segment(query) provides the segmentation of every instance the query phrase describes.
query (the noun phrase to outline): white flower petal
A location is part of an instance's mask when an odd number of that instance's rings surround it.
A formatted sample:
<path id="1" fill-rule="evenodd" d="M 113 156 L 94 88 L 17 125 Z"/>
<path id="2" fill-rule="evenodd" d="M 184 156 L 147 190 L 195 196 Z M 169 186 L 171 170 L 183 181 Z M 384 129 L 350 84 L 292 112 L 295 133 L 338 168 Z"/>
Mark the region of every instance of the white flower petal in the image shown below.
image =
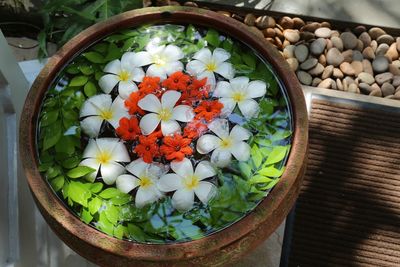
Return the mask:
<path id="1" fill-rule="evenodd" d="M 171 164 L 171 169 L 178 175 L 184 178 L 193 175 L 193 168 L 192 164 L 190 160 L 186 158 L 185 158 L 181 161 L 172 161 Z"/>
<path id="2" fill-rule="evenodd" d="M 250 146 L 246 143 L 242 141 L 234 144 L 230 149 L 230 151 L 235 158 L 239 161 L 246 161 L 249 159 L 250 155 L 250 150 L 251 150 Z"/>
<path id="3" fill-rule="evenodd" d="M 140 186 L 138 190 L 135 199 L 135 204 L 137 208 L 141 208 L 148 204 L 150 204 L 154 202 L 160 198 L 161 194 L 159 193 L 157 188 L 154 186 L 150 187 L 145 189 L 141 187 Z"/>
<path id="4" fill-rule="evenodd" d="M 113 150 L 111 152 L 111 157 L 113 161 L 118 162 L 129 162 L 130 160 L 129 154 L 126 147 L 122 142 L 118 142 L 115 146 Z"/>
<path id="5" fill-rule="evenodd" d="M 153 61 L 150 53 L 145 51 L 141 51 L 136 53 L 135 54 L 132 58 L 131 64 L 134 66 L 138 66 L 139 67 L 151 64 Z"/>
<path id="6" fill-rule="evenodd" d="M 161 45 L 161 46 L 158 45 L 159 41 L 160 40 L 155 40 L 155 38 L 154 38 L 146 45 L 146 49 L 152 56 L 155 55 L 161 54 L 164 50 L 165 49 L 165 45 Z"/>
<path id="7" fill-rule="evenodd" d="M 226 117 L 230 115 L 234 109 L 236 105 L 236 102 L 231 98 L 221 98 L 220 97 L 219 102 L 223 104 L 223 108 L 222 108 L 220 116 L 222 117 Z"/>
<path id="8" fill-rule="evenodd" d="M 234 77 L 235 71 L 231 63 L 224 62 L 220 64 L 219 64 L 215 72 L 219 74 L 225 78 L 228 79 L 232 79 Z"/>
<path id="9" fill-rule="evenodd" d="M 257 81 L 252 81 L 248 84 L 247 91 L 247 96 L 250 98 L 255 98 L 264 96 L 266 92 L 266 84 L 265 82 L 256 80 Z"/>
<path id="10" fill-rule="evenodd" d="M 221 139 L 229 136 L 229 124 L 228 120 L 224 119 L 216 119 L 209 123 L 207 127 L 219 137 L 221 138 Z"/>
<path id="11" fill-rule="evenodd" d="M 139 184 L 139 180 L 135 177 L 131 175 L 125 174 L 118 176 L 116 180 L 116 186 L 120 191 L 124 193 L 128 193 L 138 186 Z"/>
<path id="12" fill-rule="evenodd" d="M 211 156 L 211 162 L 215 164 L 218 167 L 224 167 L 228 166 L 231 161 L 231 152 L 226 150 L 222 150 L 221 148 L 218 148 L 214 150 Z"/>
<path id="13" fill-rule="evenodd" d="M 81 112 L 80 117 L 82 117 L 90 115 L 100 115 L 101 111 L 109 109 L 112 104 L 112 100 L 111 95 L 105 94 L 99 94 L 101 95 L 96 95 L 87 99 L 82 108 L 81 107 Z"/>
<path id="14" fill-rule="evenodd" d="M 160 101 L 156 96 L 152 94 L 149 94 L 147 95 L 139 101 L 138 102 L 138 106 L 142 109 L 147 111 L 159 113 L 158 112 L 162 109 Z"/>
<path id="15" fill-rule="evenodd" d="M 119 164 L 118 163 L 114 163 L 110 162 L 112 163 L 101 164 L 100 170 L 101 174 L 101 177 L 105 183 L 109 185 L 114 184 L 117 177 L 125 172 L 125 168 Z"/>
<path id="16" fill-rule="evenodd" d="M 159 118 L 158 114 L 153 113 L 149 113 L 142 117 L 139 124 L 140 127 L 143 135 L 148 135 L 150 134 L 156 129 L 160 122 L 160 118 Z"/>
<path id="17" fill-rule="evenodd" d="M 97 137 L 100 131 L 103 120 L 103 119 L 98 116 L 92 116 L 86 118 L 80 122 L 81 128 L 84 133 L 90 137 L 95 138 L 93 137 Z"/>
<path id="18" fill-rule="evenodd" d="M 135 53 L 133 52 L 127 52 L 122 55 L 120 66 L 121 64 L 121 69 L 127 70 L 131 70 L 133 69 L 135 65 L 133 64 L 135 59 Z"/>
<path id="19" fill-rule="evenodd" d="M 213 198 L 216 195 L 217 191 L 216 187 L 212 183 L 204 181 L 203 181 L 199 183 L 198 187 L 194 189 L 196 195 L 200 200 L 203 204 L 207 204 L 209 200 Z"/>
<path id="20" fill-rule="evenodd" d="M 161 121 L 161 129 L 163 136 L 166 136 L 171 135 L 175 133 L 181 133 L 181 128 L 178 122 L 174 120 L 169 120 L 167 121 Z"/>
<path id="21" fill-rule="evenodd" d="M 111 154 L 114 149 L 119 142 L 120 142 L 118 138 L 98 138 L 97 140 L 96 138 L 96 143 L 100 152 L 103 153 L 107 153 Z M 97 156 L 96 154 L 95 156 Z"/>
<path id="22" fill-rule="evenodd" d="M 196 146 L 196 150 L 201 154 L 206 154 L 218 147 L 221 141 L 219 138 L 213 135 L 207 134 L 203 135 L 198 139 Z"/>
<path id="23" fill-rule="evenodd" d="M 225 50 L 221 48 L 216 48 L 213 52 L 213 57 L 212 55 L 213 61 L 214 59 L 216 63 L 219 64 L 227 60 L 231 57 L 230 53 Z"/>
<path id="24" fill-rule="evenodd" d="M 184 53 L 182 51 L 178 46 L 172 45 L 167 45 L 162 53 L 163 54 L 167 56 L 170 62 L 173 61 L 177 61 L 183 58 L 184 57 Z"/>
<path id="25" fill-rule="evenodd" d="M 131 72 L 131 79 L 136 82 L 141 82 L 143 79 L 145 75 L 145 74 L 142 68 L 134 68 Z"/>
<path id="26" fill-rule="evenodd" d="M 230 83 L 225 81 L 221 81 L 216 84 L 216 87 L 213 93 L 213 96 L 216 97 L 230 98 L 232 95 L 233 91 L 232 91 Z"/>
<path id="27" fill-rule="evenodd" d="M 155 65 L 157 64 L 153 64 L 149 66 L 146 72 L 146 76 L 153 76 L 160 77 L 161 80 L 163 80 L 167 78 L 167 76 L 165 68 L 161 66 Z"/>
<path id="28" fill-rule="evenodd" d="M 189 106 L 185 105 L 179 105 L 174 108 L 172 112 L 172 118 L 178 121 L 185 122 L 187 122 L 191 121 L 194 117 L 194 115 L 193 108 Z"/>
<path id="29" fill-rule="evenodd" d="M 172 204 L 177 210 L 181 211 L 185 211 L 189 210 L 193 207 L 194 201 L 194 191 L 191 191 L 183 189 L 178 189 L 174 194 L 172 197 Z"/>
<path id="30" fill-rule="evenodd" d="M 244 117 L 248 119 L 254 117 L 258 115 L 259 110 L 259 106 L 257 102 L 255 100 L 251 99 L 247 99 L 238 103 L 239 108 Z"/>
<path id="31" fill-rule="evenodd" d="M 112 91 L 115 86 L 120 80 L 117 75 L 111 74 L 107 74 L 103 76 L 102 76 L 99 81 L 99 85 L 103 92 L 108 94 L 109 93 Z"/>
<path id="32" fill-rule="evenodd" d="M 209 161 L 202 161 L 198 163 L 195 170 L 195 175 L 199 177 L 200 180 L 211 177 L 216 175 L 216 172 L 214 168 Z"/>
<path id="33" fill-rule="evenodd" d="M 87 145 L 84 150 L 82 158 L 95 157 L 100 153 L 100 151 L 97 144 L 95 139 L 89 139 L 89 141 Z"/>
<path id="34" fill-rule="evenodd" d="M 198 60 L 191 60 L 186 66 L 186 71 L 193 76 L 196 76 L 203 72 L 204 72 L 206 67 L 204 63 Z"/>
<path id="35" fill-rule="evenodd" d="M 193 57 L 193 58 L 201 61 L 207 64 L 209 62 L 212 60 L 212 56 L 211 51 L 207 48 L 202 48 L 202 49 L 195 53 Z"/>
<path id="36" fill-rule="evenodd" d="M 166 73 L 166 74 L 170 75 L 178 71 L 182 71 L 184 67 L 182 62 L 178 61 L 171 61 L 173 62 L 169 62 L 164 66 L 163 66 Z"/>
<path id="37" fill-rule="evenodd" d="M 161 104 L 162 108 L 166 108 L 171 109 L 175 106 L 176 102 L 180 99 L 181 95 L 181 93 L 176 91 L 170 91 L 172 90 L 168 91 L 167 91 L 162 95 L 161 100 Z"/>
<path id="38" fill-rule="evenodd" d="M 142 158 L 140 158 L 135 160 L 130 163 L 125 167 L 128 171 L 129 172 L 133 174 L 137 177 L 140 177 L 145 174 L 146 170 L 149 166 L 149 164 L 145 162 L 144 162 Z"/>
<path id="39" fill-rule="evenodd" d="M 231 87 L 234 92 L 247 92 L 247 87 L 249 82 L 249 78 L 244 76 L 239 76 L 241 77 L 236 77 L 230 80 Z"/>
<path id="40" fill-rule="evenodd" d="M 183 187 L 182 182 L 182 177 L 179 176 L 173 173 L 169 173 L 162 176 L 159 180 L 157 184 L 158 189 L 163 192 L 169 192 L 174 191 Z"/>
<path id="41" fill-rule="evenodd" d="M 198 80 L 202 80 L 203 78 L 207 78 L 206 83 L 206 85 L 209 85 L 211 91 L 214 90 L 216 84 L 216 80 L 214 72 L 209 71 L 205 71 L 203 72 L 197 76 L 197 77 Z"/>
<path id="42" fill-rule="evenodd" d="M 94 169 L 97 170 L 93 172 L 88 175 L 89 180 L 92 182 L 94 182 L 99 169 L 100 165 L 97 160 L 90 158 L 89 159 L 85 159 L 78 165 L 81 166 L 86 166 Z"/>
<path id="43" fill-rule="evenodd" d="M 123 99 L 127 99 L 132 92 L 134 92 L 138 91 L 138 88 L 136 84 L 132 81 L 121 81 L 118 86 L 118 88 L 119 96 Z"/>
<path id="44" fill-rule="evenodd" d="M 85 101 L 81 108 L 80 113 L 80 117 L 84 117 L 94 115 L 99 115 L 99 111 L 97 107 L 93 105 L 90 101 Z"/>
<path id="45" fill-rule="evenodd" d="M 107 73 L 117 74 L 121 72 L 121 64 L 120 60 L 117 59 L 110 62 L 105 66 L 103 71 Z"/>
<path id="46" fill-rule="evenodd" d="M 235 125 L 232 129 L 230 133 L 230 137 L 235 140 L 240 141 L 247 140 L 250 138 L 251 134 L 248 130 L 239 125 Z"/>

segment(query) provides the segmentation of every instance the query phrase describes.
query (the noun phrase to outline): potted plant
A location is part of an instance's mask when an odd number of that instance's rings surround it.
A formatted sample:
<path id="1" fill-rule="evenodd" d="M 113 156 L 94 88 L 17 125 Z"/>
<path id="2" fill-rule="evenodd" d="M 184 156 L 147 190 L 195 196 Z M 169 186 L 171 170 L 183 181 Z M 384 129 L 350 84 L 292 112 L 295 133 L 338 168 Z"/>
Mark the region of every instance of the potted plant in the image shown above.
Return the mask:
<path id="1" fill-rule="evenodd" d="M 195 8 L 163 7 L 130 11 L 90 27 L 66 44 L 48 63 L 39 75 L 28 95 L 21 118 L 20 149 L 27 178 L 35 200 L 45 219 L 62 240 L 81 255 L 98 264 L 106 266 L 153 265 L 223 265 L 235 260 L 267 238 L 285 218 L 297 197 L 306 163 L 307 133 L 307 112 L 299 83 L 277 51 L 238 22 L 210 11 Z"/>

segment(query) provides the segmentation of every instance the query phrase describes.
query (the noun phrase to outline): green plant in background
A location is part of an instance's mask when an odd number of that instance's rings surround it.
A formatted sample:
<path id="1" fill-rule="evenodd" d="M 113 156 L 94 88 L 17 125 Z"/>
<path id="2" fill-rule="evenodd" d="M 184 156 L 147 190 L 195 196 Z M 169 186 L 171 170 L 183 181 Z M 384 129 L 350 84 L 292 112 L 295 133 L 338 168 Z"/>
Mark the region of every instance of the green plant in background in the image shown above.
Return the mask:
<path id="1" fill-rule="evenodd" d="M 96 23 L 107 19 L 110 17 L 132 9 L 141 8 L 143 4 L 141 0 L 64 0 L 46 0 L 41 11 L 43 19 L 44 29 L 38 34 L 39 48 L 39 59 L 48 56 L 46 44 L 49 41 L 56 43 L 58 47 L 60 47 L 73 37 L 86 28 Z"/>

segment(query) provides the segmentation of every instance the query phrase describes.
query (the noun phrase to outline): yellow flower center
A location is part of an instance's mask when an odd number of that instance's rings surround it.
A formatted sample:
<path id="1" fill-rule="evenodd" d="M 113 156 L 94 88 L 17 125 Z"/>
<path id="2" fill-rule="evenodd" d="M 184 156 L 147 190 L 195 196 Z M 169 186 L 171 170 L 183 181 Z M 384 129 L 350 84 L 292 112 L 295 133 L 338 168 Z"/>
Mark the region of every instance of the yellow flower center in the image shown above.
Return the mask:
<path id="1" fill-rule="evenodd" d="M 113 117 L 113 113 L 112 111 L 108 109 L 109 110 L 105 110 L 101 111 L 100 116 L 103 119 L 108 121 L 109 120 Z"/>
<path id="2" fill-rule="evenodd" d="M 197 176 L 193 175 L 192 176 L 186 177 L 184 181 L 184 186 L 189 190 L 193 190 L 198 187 L 199 182 L 199 178 Z"/>
<path id="3" fill-rule="evenodd" d="M 216 63 L 212 61 L 213 62 L 208 62 L 210 63 L 206 64 L 206 70 L 208 71 L 215 72 L 217 68 L 217 67 Z"/>
<path id="4" fill-rule="evenodd" d="M 154 64 L 160 67 L 160 66 L 164 66 L 166 63 L 166 58 L 159 55 L 155 55 L 154 54 L 153 59 Z"/>
<path id="5" fill-rule="evenodd" d="M 232 99 L 236 102 L 240 102 L 246 99 L 245 96 L 246 95 L 242 92 L 235 92 L 234 94 L 233 92 Z"/>
<path id="6" fill-rule="evenodd" d="M 172 111 L 170 109 L 166 108 L 162 109 L 161 109 L 158 115 L 159 115 L 160 120 L 165 121 L 169 121 L 172 116 Z"/>
<path id="7" fill-rule="evenodd" d="M 130 80 L 130 76 L 131 76 L 130 72 L 126 71 L 127 70 L 122 70 L 118 75 L 120 81 L 124 81 L 125 82 Z"/>
<path id="8" fill-rule="evenodd" d="M 107 164 L 111 159 L 111 154 L 109 152 L 105 151 L 103 152 L 101 152 L 97 155 L 96 160 L 99 162 L 97 163 L 103 164 Z"/>
<path id="9" fill-rule="evenodd" d="M 231 138 L 229 137 L 225 137 L 227 138 L 222 138 L 220 142 L 220 146 L 221 148 L 225 148 L 226 149 L 231 147 L 233 143 Z"/>
<path id="10" fill-rule="evenodd" d="M 149 177 L 145 176 L 142 176 L 140 179 L 139 186 L 145 189 L 151 186 L 152 184 L 153 186 L 153 182 Z"/>

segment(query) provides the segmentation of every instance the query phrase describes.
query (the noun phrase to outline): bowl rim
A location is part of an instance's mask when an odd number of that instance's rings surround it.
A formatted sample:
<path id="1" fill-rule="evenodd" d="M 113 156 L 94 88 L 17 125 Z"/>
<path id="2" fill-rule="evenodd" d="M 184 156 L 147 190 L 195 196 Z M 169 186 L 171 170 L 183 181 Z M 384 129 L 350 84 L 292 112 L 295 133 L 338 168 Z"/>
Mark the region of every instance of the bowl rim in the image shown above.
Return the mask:
<path id="1" fill-rule="evenodd" d="M 103 22 L 93 25 L 79 34 L 62 47 L 47 63 L 34 82 L 27 96 L 21 116 L 20 127 L 19 149 L 24 170 L 30 188 L 38 207 L 48 223 L 63 241 L 83 256 L 96 262 L 100 261 L 99 255 L 87 255 L 95 251 L 103 251 L 114 257 L 132 260 L 167 261 L 175 261 L 183 259 L 202 258 L 218 250 L 224 250 L 228 252 L 243 253 L 261 242 L 274 231 L 288 214 L 298 195 L 307 158 L 308 124 L 306 106 L 300 84 L 290 67 L 275 48 L 265 40 L 250 31 L 249 27 L 233 19 L 209 10 L 190 7 L 153 7 L 134 10 L 117 15 Z M 197 240 L 167 244 L 146 244 L 117 239 L 104 233 L 84 223 L 65 206 L 38 171 L 38 160 L 36 150 L 36 124 L 42 100 L 48 88 L 65 65 L 72 58 L 96 41 L 119 30 L 151 23 L 187 23 L 189 18 L 194 25 L 210 27 L 244 42 L 259 53 L 271 66 L 286 88 L 292 112 L 293 133 L 292 146 L 287 162 L 285 171 L 277 184 L 267 197 L 262 200 L 251 212 L 230 226 Z M 232 250 L 228 247 L 235 244 L 241 247 L 240 251 L 236 249 Z"/>

